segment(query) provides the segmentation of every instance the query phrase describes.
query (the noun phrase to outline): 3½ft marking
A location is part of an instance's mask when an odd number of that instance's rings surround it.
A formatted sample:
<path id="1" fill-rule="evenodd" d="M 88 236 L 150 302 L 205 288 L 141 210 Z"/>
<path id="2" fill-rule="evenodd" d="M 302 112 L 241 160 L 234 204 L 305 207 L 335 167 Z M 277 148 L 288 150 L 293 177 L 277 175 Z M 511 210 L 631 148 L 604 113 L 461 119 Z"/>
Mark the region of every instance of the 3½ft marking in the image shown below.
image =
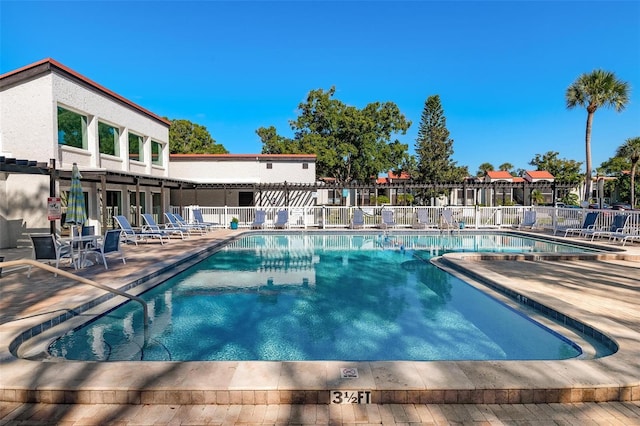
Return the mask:
<path id="1" fill-rule="evenodd" d="M 358 391 L 331 391 L 331 397 L 332 395 L 331 404 L 371 404 L 371 391 L 366 391 L 360 390 Z"/>

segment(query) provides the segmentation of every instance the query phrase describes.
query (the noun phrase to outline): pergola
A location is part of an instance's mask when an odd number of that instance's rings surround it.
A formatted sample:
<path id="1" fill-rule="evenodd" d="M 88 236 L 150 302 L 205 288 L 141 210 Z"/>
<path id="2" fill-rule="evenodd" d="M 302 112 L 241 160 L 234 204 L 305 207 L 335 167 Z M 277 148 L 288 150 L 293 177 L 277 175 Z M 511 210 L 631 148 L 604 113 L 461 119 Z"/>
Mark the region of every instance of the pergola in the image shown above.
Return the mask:
<path id="1" fill-rule="evenodd" d="M 235 190 L 253 191 L 261 197 L 263 191 L 283 191 L 285 205 L 290 205 L 290 193 L 295 192 L 316 192 L 323 189 L 334 190 L 353 189 L 373 193 L 377 196 L 380 191 L 396 191 L 396 193 L 407 193 L 422 190 L 450 190 L 463 189 L 465 195 L 467 189 L 493 189 L 494 203 L 497 190 L 522 189 L 525 199 L 525 204 L 529 204 L 530 195 L 532 190 L 551 190 L 555 202 L 557 190 L 562 189 L 568 190 L 576 186 L 572 184 L 552 181 L 522 182 L 510 182 L 506 181 L 486 182 L 470 179 L 459 182 L 437 183 L 417 183 L 410 180 L 385 184 L 369 183 L 355 183 L 343 184 L 319 182 L 312 184 L 303 184 L 286 182 L 278 183 L 206 183 L 106 170 L 82 170 L 83 182 L 97 182 L 104 194 L 108 183 L 136 186 L 136 206 L 140 206 L 140 187 L 149 187 L 178 190 L 181 208 L 182 191 L 191 190 L 195 191 L 220 190 Z M 48 175 L 50 182 L 50 196 L 55 196 L 55 181 L 71 181 L 71 170 L 57 170 L 54 158 L 48 164 L 39 162 L 13 159 L 0 157 L 0 173 L 10 173 Z M 103 227 L 109 221 L 106 206 L 103 202 L 101 215 Z M 463 206 L 466 202 L 466 197 L 462 197 Z M 164 198 L 164 191 L 160 192 Z M 162 205 L 166 204 L 163 198 Z"/>

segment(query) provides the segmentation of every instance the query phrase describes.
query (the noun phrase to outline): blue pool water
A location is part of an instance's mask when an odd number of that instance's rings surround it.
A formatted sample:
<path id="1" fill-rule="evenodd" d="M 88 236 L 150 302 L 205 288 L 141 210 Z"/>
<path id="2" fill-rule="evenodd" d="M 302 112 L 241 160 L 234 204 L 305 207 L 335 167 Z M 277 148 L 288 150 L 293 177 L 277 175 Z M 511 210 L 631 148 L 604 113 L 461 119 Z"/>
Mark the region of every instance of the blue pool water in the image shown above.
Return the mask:
<path id="1" fill-rule="evenodd" d="M 580 349 L 573 343 L 429 263 L 429 258 L 447 251 L 473 250 L 482 251 L 575 251 L 579 248 L 503 234 L 448 236 L 291 234 L 287 235 L 258 235 L 241 238 L 193 267 L 142 295 L 148 304 L 151 318 L 148 340 L 144 341 L 141 309 L 137 303 L 127 303 L 79 329 L 60 337 L 49 347 L 52 355 L 69 359 L 106 361 L 127 360 L 493 360 L 567 359 L 580 355 Z"/>

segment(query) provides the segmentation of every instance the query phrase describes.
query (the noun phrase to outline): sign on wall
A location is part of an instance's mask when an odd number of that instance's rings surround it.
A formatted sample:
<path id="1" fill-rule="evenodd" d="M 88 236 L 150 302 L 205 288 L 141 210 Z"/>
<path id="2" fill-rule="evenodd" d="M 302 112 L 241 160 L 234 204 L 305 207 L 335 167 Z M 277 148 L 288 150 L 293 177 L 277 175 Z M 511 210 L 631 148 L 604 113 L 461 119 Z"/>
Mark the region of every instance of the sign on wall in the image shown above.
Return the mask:
<path id="1" fill-rule="evenodd" d="M 62 215 L 61 201 L 60 197 L 48 197 L 47 205 L 48 219 L 50 221 L 58 220 L 61 219 Z"/>

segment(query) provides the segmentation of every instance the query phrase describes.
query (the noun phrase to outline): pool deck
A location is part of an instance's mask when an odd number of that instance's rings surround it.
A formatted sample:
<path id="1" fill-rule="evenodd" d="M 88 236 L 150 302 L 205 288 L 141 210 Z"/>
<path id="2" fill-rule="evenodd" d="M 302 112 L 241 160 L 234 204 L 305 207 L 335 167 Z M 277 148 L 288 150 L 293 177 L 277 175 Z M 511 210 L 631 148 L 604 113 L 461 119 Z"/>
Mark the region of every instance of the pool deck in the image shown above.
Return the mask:
<path id="1" fill-rule="evenodd" d="M 606 402 L 627 408 L 626 415 L 637 425 L 640 421 L 640 244 L 628 246 L 615 260 L 611 255 L 571 260 L 564 256 L 481 256 L 470 253 L 447 254 L 440 265 L 468 278 L 477 286 L 477 280 L 497 283 L 612 338 L 620 348 L 615 354 L 603 358 L 542 361 L 319 362 L 114 362 L 96 363 L 42 360 L 41 347 L 52 336 L 46 332 L 26 341 L 20 355 L 34 359 L 17 358 L 10 351 L 10 344 L 25 332 L 97 298 L 103 291 L 34 268 L 30 279 L 24 270 L 4 272 L 0 281 L 0 408 L 0 423 L 19 407 L 48 404 L 101 407 L 116 406 L 174 405 L 196 407 L 215 405 L 221 407 L 287 407 L 293 413 L 298 405 L 315 407 L 316 421 L 295 423 L 321 423 L 316 416 L 328 415 L 339 407 L 331 403 L 331 390 L 371 391 L 372 407 L 412 406 L 419 411 L 423 407 L 519 405 L 548 406 L 559 403 L 574 407 L 583 403 Z M 79 270 L 78 275 L 115 288 L 151 274 L 159 280 L 176 261 L 184 268 L 197 261 L 202 250 L 243 231 L 218 230 L 206 235 L 183 240 L 174 239 L 164 246 L 157 242 L 124 247 L 127 264 L 111 257 L 108 271 L 98 265 Z M 30 249 L 0 250 L 6 261 L 30 257 Z M 381 414 L 368 407 L 363 423 L 376 423 Z M 341 378 L 341 368 L 357 368 L 358 378 Z M 523 419 L 545 419 L 539 413 Z M 602 246 L 623 248 L 603 241 Z"/>

